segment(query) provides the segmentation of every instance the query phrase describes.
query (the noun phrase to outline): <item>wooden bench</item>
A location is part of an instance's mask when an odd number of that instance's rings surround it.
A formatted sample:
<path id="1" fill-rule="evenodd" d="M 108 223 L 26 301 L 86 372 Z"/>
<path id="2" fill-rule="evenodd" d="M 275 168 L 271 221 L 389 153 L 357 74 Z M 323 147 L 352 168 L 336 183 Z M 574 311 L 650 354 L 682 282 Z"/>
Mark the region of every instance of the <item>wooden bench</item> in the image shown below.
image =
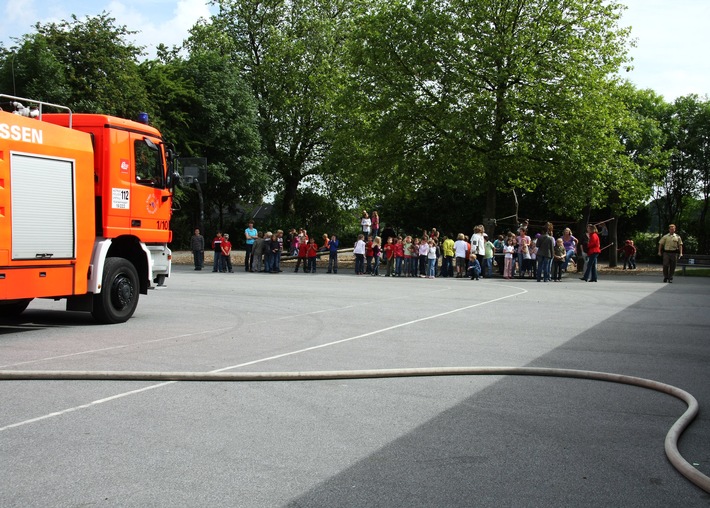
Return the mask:
<path id="1" fill-rule="evenodd" d="M 682 275 L 686 276 L 686 268 L 710 268 L 710 255 L 698 254 L 685 254 L 678 260 L 677 267 L 682 268 Z"/>

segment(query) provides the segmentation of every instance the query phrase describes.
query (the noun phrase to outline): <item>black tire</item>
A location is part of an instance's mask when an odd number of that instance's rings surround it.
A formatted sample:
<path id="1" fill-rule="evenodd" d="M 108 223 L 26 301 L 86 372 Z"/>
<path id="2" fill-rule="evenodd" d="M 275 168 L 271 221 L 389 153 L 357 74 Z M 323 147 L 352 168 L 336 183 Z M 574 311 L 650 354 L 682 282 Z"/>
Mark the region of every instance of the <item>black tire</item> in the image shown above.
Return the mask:
<path id="1" fill-rule="evenodd" d="M 100 323 L 109 324 L 123 323 L 129 319 L 134 313 L 138 303 L 140 289 L 138 275 L 134 266 L 125 258 L 109 257 L 105 262 L 101 293 L 94 295 L 92 316 Z"/>
<path id="2" fill-rule="evenodd" d="M 17 318 L 27 307 L 32 300 L 33 299 L 24 299 L 8 303 L 0 303 L 0 318 Z"/>
<path id="3" fill-rule="evenodd" d="M 159 274 L 155 279 L 155 283 L 159 286 L 163 286 L 165 285 L 166 275 L 164 274 Z"/>

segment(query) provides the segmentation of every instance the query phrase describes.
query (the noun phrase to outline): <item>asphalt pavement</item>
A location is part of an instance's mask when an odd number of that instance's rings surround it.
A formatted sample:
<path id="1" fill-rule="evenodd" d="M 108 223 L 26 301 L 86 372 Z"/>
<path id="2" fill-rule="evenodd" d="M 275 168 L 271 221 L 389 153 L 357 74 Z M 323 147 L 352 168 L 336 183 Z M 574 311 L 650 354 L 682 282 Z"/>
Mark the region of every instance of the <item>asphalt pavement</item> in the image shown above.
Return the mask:
<path id="1" fill-rule="evenodd" d="M 685 403 L 665 394 L 615 383 L 564 378 L 501 375 L 319 381 L 257 382 L 0 381 L 0 457 L 0 506 L 390 507 L 563 506 L 685 507 L 710 506 L 710 495 L 676 472 L 662 449 L 666 433 L 685 410 Z M 602 371 L 658 380 L 689 391 L 700 403 L 700 415 L 681 438 L 680 453 L 701 472 L 710 476 L 710 333 L 710 281 L 702 277 L 676 277 L 673 284 L 663 284 L 656 273 L 628 276 L 601 275 L 598 283 L 584 283 L 570 273 L 562 282 L 362 277 L 345 268 L 337 273 L 244 273 L 223 274 L 176 265 L 166 287 L 142 295 L 135 316 L 122 325 L 96 326 L 88 315 L 63 311 L 64 302 L 34 301 L 19 321 L 0 324 L 0 370 L 204 372 L 285 372 L 482 366 L 535 367 Z"/>

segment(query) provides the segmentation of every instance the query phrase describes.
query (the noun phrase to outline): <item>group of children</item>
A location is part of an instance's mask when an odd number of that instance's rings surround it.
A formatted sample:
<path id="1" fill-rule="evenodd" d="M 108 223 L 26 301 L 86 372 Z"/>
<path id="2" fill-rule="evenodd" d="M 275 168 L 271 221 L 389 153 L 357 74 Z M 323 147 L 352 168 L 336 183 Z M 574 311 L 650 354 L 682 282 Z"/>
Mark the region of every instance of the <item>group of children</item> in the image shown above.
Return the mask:
<path id="1" fill-rule="evenodd" d="M 627 265 L 629 269 L 636 269 L 636 256 L 637 250 L 634 244 L 633 240 L 628 239 L 630 240 L 626 240 L 624 246 L 617 250 L 623 255 L 624 262 L 623 266 L 623 270 L 627 270 Z"/>
<path id="2" fill-rule="evenodd" d="M 282 271 L 280 265 L 281 257 L 283 250 L 283 230 L 278 230 L 274 233 L 270 231 L 264 232 L 258 231 L 252 247 L 250 263 L 246 270 L 252 272 L 278 273 Z"/>
<path id="3" fill-rule="evenodd" d="M 338 255 L 339 241 L 336 235 L 329 236 L 323 233 L 323 244 L 319 247 L 314 237 L 309 238 L 306 233 L 292 236 L 291 243 L 291 249 L 292 255 L 297 256 L 297 263 L 294 272 L 298 272 L 300 266 L 303 262 L 303 273 L 316 273 L 318 256 L 324 253 L 328 253 L 328 264 L 327 273 L 338 273 Z"/>
<path id="4" fill-rule="evenodd" d="M 304 273 L 316 273 L 316 263 L 317 257 L 325 252 L 330 254 L 328 273 L 337 273 L 338 266 L 337 261 L 337 251 L 340 244 L 335 234 L 329 238 L 327 234 L 323 234 L 323 245 L 318 246 L 314 237 L 310 239 L 304 229 L 297 233 L 293 229 L 289 235 L 288 254 L 297 257 L 297 263 L 294 271 L 298 272 L 302 264 Z M 250 271 L 254 272 L 281 273 L 281 258 L 285 250 L 284 243 L 284 233 L 279 229 L 276 233 L 268 232 L 264 233 L 258 232 L 252 250 L 252 258 Z"/>
<path id="5" fill-rule="evenodd" d="M 433 230 L 431 236 L 425 233 L 421 237 L 405 236 L 390 236 L 383 242 L 380 236 L 371 237 L 360 234 L 354 246 L 355 266 L 355 275 L 363 275 L 395 277 L 415 277 L 432 279 L 438 277 L 454 277 L 453 253 L 454 243 L 445 236 L 440 245 L 438 234 Z M 475 255 L 470 255 L 470 243 L 464 253 L 466 263 L 457 263 L 457 277 L 467 276 L 477 281 L 481 276 L 481 264 Z M 439 259 L 444 259 L 439 267 Z M 383 265 L 385 274 L 381 273 Z"/>
<path id="6" fill-rule="evenodd" d="M 503 252 L 503 266 L 502 273 L 504 279 L 513 279 L 516 260 L 519 279 L 526 276 L 540 280 L 558 282 L 566 269 L 567 253 L 561 237 L 554 241 L 548 234 L 537 233 L 534 239 L 526 235 L 526 230 L 521 230 L 517 236 L 510 232 L 505 239 L 501 234 L 494 244 L 495 249 Z M 546 251 L 547 255 L 541 254 L 538 260 L 538 255 L 544 247 L 544 242 L 553 243 L 552 256 Z"/>

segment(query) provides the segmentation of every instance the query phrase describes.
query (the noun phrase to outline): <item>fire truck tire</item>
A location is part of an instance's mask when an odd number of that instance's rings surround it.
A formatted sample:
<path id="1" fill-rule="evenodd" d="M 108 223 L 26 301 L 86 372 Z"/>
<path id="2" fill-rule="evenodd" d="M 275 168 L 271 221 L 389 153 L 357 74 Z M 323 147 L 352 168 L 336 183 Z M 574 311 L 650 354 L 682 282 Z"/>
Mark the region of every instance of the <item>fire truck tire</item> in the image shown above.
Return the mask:
<path id="1" fill-rule="evenodd" d="M 24 299 L 9 303 L 0 304 L 0 318 L 15 318 L 22 314 L 29 304 L 32 299 Z"/>
<path id="2" fill-rule="evenodd" d="M 127 259 L 115 257 L 110 257 L 106 259 L 101 293 L 94 295 L 94 299 L 92 315 L 98 322 L 106 324 L 113 324 L 125 322 L 132 316 L 137 306 L 139 297 L 139 281 L 136 269 Z"/>

